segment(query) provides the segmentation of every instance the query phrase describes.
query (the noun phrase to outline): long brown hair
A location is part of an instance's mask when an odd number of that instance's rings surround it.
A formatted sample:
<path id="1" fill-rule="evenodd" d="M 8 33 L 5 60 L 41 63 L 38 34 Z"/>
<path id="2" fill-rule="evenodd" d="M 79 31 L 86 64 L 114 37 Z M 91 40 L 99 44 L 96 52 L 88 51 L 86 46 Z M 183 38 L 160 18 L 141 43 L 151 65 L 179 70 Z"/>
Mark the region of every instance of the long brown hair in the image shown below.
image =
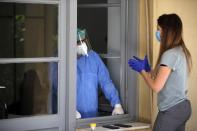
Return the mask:
<path id="1" fill-rule="evenodd" d="M 155 70 L 158 67 L 161 59 L 162 54 L 166 51 L 166 50 L 171 49 L 178 46 L 181 46 L 183 50 L 186 57 L 189 72 L 191 71 L 192 63 L 191 55 L 184 42 L 182 36 L 182 22 L 179 16 L 175 14 L 162 14 L 157 20 L 158 25 L 160 26 L 162 30 L 161 43 L 160 47 L 159 56 L 157 60 L 156 66 Z"/>

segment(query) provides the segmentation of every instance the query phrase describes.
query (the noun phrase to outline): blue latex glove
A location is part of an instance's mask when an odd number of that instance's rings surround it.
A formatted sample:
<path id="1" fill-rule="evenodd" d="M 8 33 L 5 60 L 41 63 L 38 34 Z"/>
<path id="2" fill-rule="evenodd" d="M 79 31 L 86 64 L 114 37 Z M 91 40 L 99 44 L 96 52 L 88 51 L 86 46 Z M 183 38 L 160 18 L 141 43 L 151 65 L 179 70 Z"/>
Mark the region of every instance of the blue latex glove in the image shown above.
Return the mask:
<path id="1" fill-rule="evenodd" d="M 134 70 L 140 73 L 142 70 L 145 70 L 145 62 L 144 61 L 140 61 L 133 58 L 131 58 L 128 62 L 129 66 Z"/>
<path id="2" fill-rule="evenodd" d="M 151 70 L 151 68 L 148 61 L 147 55 L 146 54 L 143 60 L 138 58 L 139 57 L 133 56 L 136 60 L 141 61 L 145 64 L 145 70 L 146 72 L 150 72 Z"/>

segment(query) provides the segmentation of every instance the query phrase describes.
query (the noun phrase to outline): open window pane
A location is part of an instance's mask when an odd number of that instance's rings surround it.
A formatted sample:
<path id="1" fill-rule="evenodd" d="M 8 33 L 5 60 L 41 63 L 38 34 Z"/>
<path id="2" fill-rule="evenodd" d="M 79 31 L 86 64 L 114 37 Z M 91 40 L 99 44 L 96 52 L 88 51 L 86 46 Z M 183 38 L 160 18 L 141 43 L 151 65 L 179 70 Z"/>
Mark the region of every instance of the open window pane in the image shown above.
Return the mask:
<path id="1" fill-rule="evenodd" d="M 30 63 L 26 64 L 1 64 L 0 67 L 0 96 L 1 110 L 0 114 L 1 118 L 0 119 L 12 118 L 37 115 L 52 114 L 57 113 L 57 90 L 58 82 L 56 82 L 52 83 L 52 79 L 56 81 L 57 81 L 57 72 L 54 72 L 52 67 L 57 67 L 57 63 Z"/>
<path id="2" fill-rule="evenodd" d="M 57 5 L 33 4 L 12 3 L 8 3 L 0 2 L 0 37 L 1 41 L 0 48 L 0 58 L 17 58 L 40 57 L 50 57 L 54 56 L 56 51 L 57 51 L 57 22 L 58 24 Z"/>
<path id="3" fill-rule="evenodd" d="M 105 8 L 94 8 L 96 9 L 88 8 L 78 8 L 78 19 L 77 17 L 78 22 L 77 24 L 78 28 L 82 29 L 86 29 L 87 30 L 87 34 L 90 40 L 90 42 L 92 49 L 99 53 L 107 53 L 107 17 L 107 9 Z"/>
<path id="4" fill-rule="evenodd" d="M 123 101 L 125 101 L 121 95 L 121 91 L 125 90 L 120 88 L 126 88 L 121 86 L 120 80 L 121 74 L 121 62 L 120 64 L 121 58 L 121 50 L 120 45 L 121 37 L 120 28 L 121 24 L 120 13 L 120 7 L 109 4 L 120 1 L 116 1 L 110 0 L 112 1 L 106 1 L 104 5 L 93 6 L 89 1 L 82 3 L 87 5 L 85 6 L 80 6 L 80 3 L 78 7 L 77 25 L 78 29 L 84 30 L 89 40 L 90 47 L 88 45 L 89 51 L 88 55 L 86 58 L 82 56 L 78 55 L 77 62 L 78 60 L 77 71 L 78 72 L 77 77 L 81 80 L 77 80 L 77 108 L 79 112 L 82 116 L 82 118 L 96 117 L 103 116 L 111 116 L 113 111 L 116 104 L 121 104 L 124 108 Z M 100 60 L 98 60 L 92 55 L 92 50 L 97 53 Z M 95 109 L 88 107 L 83 106 L 83 101 L 86 101 L 87 106 L 93 105 Z M 85 87 L 83 89 L 83 78 L 85 82 L 90 84 L 84 84 Z M 91 111 L 88 113 L 89 109 L 94 111 L 93 115 L 91 115 Z M 91 98 L 81 97 L 85 94 Z M 88 62 L 92 63 L 96 62 L 95 66 L 94 64 L 88 65 Z M 103 82 L 98 78 L 102 77 L 105 81 Z M 96 81 L 95 85 L 91 85 L 92 81 Z M 89 91 L 85 91 L 88 87 Z M 80 64 L 84 61 L 85 64 Z M 100 71 L 103 73 L 100 76 Z M 94 102 L 94 99 L 99 102 Z M 83 114 L 88 114 L 87 117 Z M 102 68 L 104 64 L 105 68 Z M 84 68 L 80 67 L 84 65 Z M 83 112 L 85 109 L 87 112 Z M 95 60 L 90 60 L 92 58 Z M 98 64 L 100 62 L 103 64 Z M 84 70 L 87 68 L 86 72 Z M 123 109 L 125 112 L 127 110 Z"/>

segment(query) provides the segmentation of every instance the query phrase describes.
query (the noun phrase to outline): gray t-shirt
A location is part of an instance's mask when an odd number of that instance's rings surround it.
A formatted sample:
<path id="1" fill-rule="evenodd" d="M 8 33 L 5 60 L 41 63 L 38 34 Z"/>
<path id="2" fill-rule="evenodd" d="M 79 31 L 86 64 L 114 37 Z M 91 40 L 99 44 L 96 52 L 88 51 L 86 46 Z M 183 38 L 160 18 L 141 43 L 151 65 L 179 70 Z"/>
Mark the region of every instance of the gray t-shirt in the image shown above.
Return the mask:
<path id="1" fill-rule="evenodd" d="M 171 68 L 171 72 L 164 86 L 160 92 L 158 94 L 158 107 L 160 111 L 162 111 L 166 110 L 175 105 L 181 102 L 186 99 L 187 99 L 186 92 L 187 94 L 187 87 L 188 69 L 185 55 L 182 48 L 183 47 L 175 47 L 175 48 L 167 50 L 162 56 L 161 58 L 160 65 L 165 65 Z"/>

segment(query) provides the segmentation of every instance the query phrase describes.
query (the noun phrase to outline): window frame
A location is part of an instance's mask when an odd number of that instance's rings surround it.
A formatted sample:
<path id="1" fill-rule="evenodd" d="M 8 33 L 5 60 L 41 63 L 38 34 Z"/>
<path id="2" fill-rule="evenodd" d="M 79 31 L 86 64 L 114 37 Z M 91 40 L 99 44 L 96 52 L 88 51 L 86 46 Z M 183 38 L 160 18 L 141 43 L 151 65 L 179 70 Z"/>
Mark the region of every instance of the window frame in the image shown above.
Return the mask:
<path id="1" fill-rule="evenodd" d="M 122 104 L 125 107 L 128 112 L 128 114 L 121 115 L 115 116 L 110 116 L 91 118 L 82 119 L 78 119 L 76 120 L 77 128 L 84 128 L 89 126 L 89 124 L 95 122 L 98 126 L 109 124 L 136 121 L 138 120 L 138 100 L 137 79 L 137 75 L 131 72 L 129 68 L 128 67 L 127 60 L 132 56 L 137 54 L 137 24 L 137 14 L 138 4 L 137 0 L 120 0 L 120 4 L 116 3 L 110 4 L 98 4 L 98 6 L 95 4 L 87 4 L 81 5 L 79 6 L 82 7 L 88 7 L 88 5 L 92 8 L 109 7 L 116 7 L 120 6 L 121 14 L 121 41 L 121 47 L 120 56 L 121 60 L 120 85 L 122 87 L 127 87 L 125 88 L 120 88 L 120 93 L 121 99 L 127 99 L 126 102 L 124 100 Z M 135 107 L 131 105 L 136 105 Z M 129 95 L 127 94 L 129 91 Z M 131 97 L 134 96 L 136 97 Z"/>
<path id="2" fill-rule="evenodd" d="M 72 80 L 75 78 L 74 72 L 77 70 L 72 66 L 76 64 L 76 59 L 72 59 L 76 57 L 76 51 L 73 44 L 67 44 L 70 43 L 74 43 L 76 40 L 75 36 L 76 28 L 76 24 L 69 21 L 76 21 L 76 7 L 75 9 L 76 4 L 75 0 L 66 0 L 68 1 L 62 0 L 2 0 L 1 2 L 13 3 L 36 4 L 53 4 L 58 6 L 58 57 L 50 57 L 28 58 L 0 58 L 0 64 L 20 63 L 43 62 L 58 62 L 58 79 L 59 77 L 58 84 L 59 89 L 58 92 L 58 114 L 51 114 L 36 116 L 17 118 L 8 119 L 4 119 L 0 120 L 0 130 L 8 131 L 12 131 L 39 130 L 75 130 L 75 123 L 72 121 L 75 121 L 75 107 L 72 102 L 74 102 L 73 96 L 75 96 L 75 89 L 69 88 L 70 87 L 75 87 L 75 81 Z M 67 18 L 68 14 L 71 18 Z M 69 50 L 74 49 L 74 52 Z M 71 92 L 74 93 L 71 97 Z M 75 14 L 74 16 L 70 14 Z"/>
<path id="3" fill-rule="evenodd" d="M 7 64 L 12 62 L 16 63 L 37 62 L 58 62 L 58 79 L 59 77 L 58 87 L 60 87 L 58 91 L 58 114 L 37 116 L 18 118 L 0 120 L 0 130 L 8 131 L 12 131 L 35 130 L 48 130 L 52 129 L 57 130 L 75 131 L 76 128 L 87 127 L 90 123 L 95 122 L 101 125 L 108 123 L 127 122 L 132 120 L 137 121 L 138 117 L 138 103 L 137 80 L 137 76 L 135 73 L 131 73 L 127 64 L 127 60 L 132 56 L 137 54 L 137 26 L 138 18 L 137 14 L 138 6 L 138 0 L 121 0 L 120 7 L 121 5 L 121 72 L 121 87 L 127 87 L 124 89 L 121 88 L 121 95 L 122 99 L 126 99 L 130 101 L 123 104 L 128 111 L 128 114 L 115 116 L 100 117 L 87 119 L 80 119 L 76 120 L 75 116 L 76 106 L 76 57 L 76 46 L 77 38 L 76 40 L 77 22 L 77 0 L 3 0 L 1 2 L 29 3 L 38 4 L 57 4 L 58 6 L 58 57 L 44 58 L 0 58 L 0 64 L 5 63 Z M 137 96 L 133 99 L 132 95 Z M 131 105 L 137 105 L 135 107 Z M 127 94 L 129 91 L 129 95 Z"/>

